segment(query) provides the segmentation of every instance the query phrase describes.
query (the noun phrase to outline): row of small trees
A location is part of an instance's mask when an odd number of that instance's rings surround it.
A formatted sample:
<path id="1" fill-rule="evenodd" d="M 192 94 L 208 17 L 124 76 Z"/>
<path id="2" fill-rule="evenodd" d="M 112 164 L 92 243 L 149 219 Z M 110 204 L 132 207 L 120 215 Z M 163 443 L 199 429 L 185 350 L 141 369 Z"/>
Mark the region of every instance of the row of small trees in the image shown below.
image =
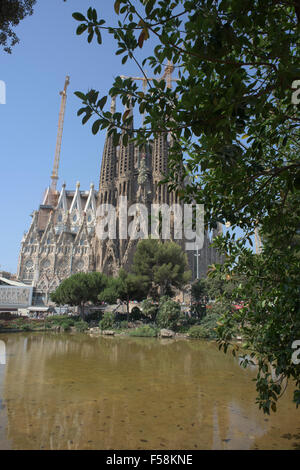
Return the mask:
<path id="1" fill-rule="evenodd" d="M 80 306 L 80 315 L 84 318 L 84 305 L 89 302 L 96 304 L 100 302 L 114 303 L 119 299 L 127 304 L 127 316 L 129 312 L 129 301 L 134 300 L 142 300 L 149 296 L 156 298 L 165 295 L 172 296 L 175 289 L 183 287 L 190 279 L 191 273 L 188 269 L 187 256 L 177 243 L 167 241 L 163 243 L 155 239 L 147 239 L 139 241 L 134 257 L 131 272 L 120 269 L 118 277 L 110 277 L 100 272 L 80 273 L 75 274 L 64 280 L 51 296 L 51 300 L 59 305 L 65 305 Z"/>

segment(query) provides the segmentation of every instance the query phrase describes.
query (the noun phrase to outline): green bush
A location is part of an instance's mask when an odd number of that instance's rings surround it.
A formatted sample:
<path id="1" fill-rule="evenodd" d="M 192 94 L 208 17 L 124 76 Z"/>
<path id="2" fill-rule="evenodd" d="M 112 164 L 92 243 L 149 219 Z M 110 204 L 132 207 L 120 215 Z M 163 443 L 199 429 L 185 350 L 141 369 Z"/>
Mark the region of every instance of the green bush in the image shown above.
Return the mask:
<path id="1" fill-rule="evenodd" d="M 80 321 L 80 317 L 78 316 L 73 316 L 71 317 L 67 315 L 55 315 L 57 316 L 47 317 L 47 322 L 48 322 L 53 325 L 57 325 L 61 326 L 62 323 L 66 323 L 70 326 L 74 326 L 76 323 L 76 322 Z"/>
<path id="2" fill-rule="evenodd" d="M 130 336 L 143 337 L 156 337 L 158 332 L 157 333 L 157 329 L 149 325 L 144 325 L 142 326 L 137 328 L 128 332 Z"/>
<path id="3" fill-rule="evenodd" d="M 114 324 L 114 317 L 113 313 L 109 312 L 105 312 L 102 319 L 99 323 L 99 326 L 101 330 L 104 330 L 113 328 Z"/>
<path id="4" fill-rule="evenodd" d="M 71 328 L 71 324 L 70 326 L 69 322 L 65 321 L 60 324 L 60 328 L 64 331 L 69 331 Z"/>
<path id="5" fill-rule="evenodd" d="M 76 323 L 75 325 L 76 331 L 81 332 L 82 332 L 86 331 L 89 327 L 87 322 L 82 320 L 77 322 Z"/>
<path id="6" fill-rule="evenodd" d="M 157 325 L 161 328 L 166 328 L 175 329 L 181 317 L 181 309 L 180 305 L 176 302 L 167 297 L 163 297 L 160 302 L 159 306 L 159 310 L 156 317 L 156 321 Z"/>
<path id="7" fill-rule="evenodd" d="M 112 328 L 115 330 L 119 330 L 128 329 L 128 322 L 125 320 L 121 320 L 123 321 L 114 321 Z"/>
<path id="8" fill-rule="evenodd" d="M 214 339 L 218 336 L 217 335 L 215 330 L 217 326 L 217 322 L 219 318 L 219 314 L 212 314 L 208 315 L 202 319 L 199 325 L 195 325 L 190 328 L 188 332 L 189 336 L 192 338 L 207 338 Z"/>
<path id="9" fill-rule="evenodd" d="M 143 316 L 147 317 L 152 320 L 150 321 L 155 321 L 158 312 L 159 306 L 153 299 L 149 298 L 144 300 L 141 305 L 142 306 L 142 310 Z"/>

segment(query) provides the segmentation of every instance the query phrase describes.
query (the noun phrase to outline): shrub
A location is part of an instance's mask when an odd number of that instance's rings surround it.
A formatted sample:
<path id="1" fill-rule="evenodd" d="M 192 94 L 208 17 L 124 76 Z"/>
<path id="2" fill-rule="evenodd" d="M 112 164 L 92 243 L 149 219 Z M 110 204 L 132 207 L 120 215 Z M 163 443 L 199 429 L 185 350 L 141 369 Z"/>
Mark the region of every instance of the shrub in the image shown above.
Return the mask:
<path id="1" fill-rule="evenodd" d="M 206 304 L 201 302 L 194 302 L 191 306 L 191 313 L 194 318 L 199 319 L 203 318 L 206 314 Z"/>
<path id="2" fill-rule="evenodd" d="M 151 321 L 155 321 L 158 312 L 159 306 L 153 299 L 149 298 L 150 299 L 145 299 L 142 303 L 142 308 L 143 316 L 145 316 L 151 319 Z"/>
<path id="3" fill-rule="evenodd" d="M 67 315 L 56 315 L 58 316 L 47 317 L 47 322 L 51 323 L 50 324 L 62 326 L 62 323 L 67 324 L 70 326 L 74 326 L 76 322 L 80 321 L 80 317 L 78 316 L 73 316 L 71 317 Z"/>
<path id="4" fill-rule="evenodd" d="M 219 318 L 219 314 L 212 314 L 208 315 L 202 319 L 199 325 L 195 325 L 190 328 L 188 332 L 189 336 L 192 338 L 208 338 L 212 339 L 217 338 L 217 335 L 215 330 L 217 326 L 217 322 Z"/>
<path id="5" fill-rule="evenodd" d="M 89 327 L 87 322 L 82 320 L 77 322 L 76 323 L 75 325 L 76 331 L 80 332 L 83 332 L 87 330 L 88 328 Z"/>
<path id="6" fill-rule="evenodd" d="M 113 328 L 114 324 L 114 317 L 113 313 L 109 312 L 105 312 L 103 316 L 102 320 L 100 320 L 99 325 L 100 329 L 103 330 Z"/>
<path id="7" fill-rule="evenodd" d="M 161 328 L 166 328 L 175 329 L 179 320 L 181 317 L 181 309 L 180 305 L 176 302 L 167 297 L 163 297 L 160 302 L 159 306 L 159 310 L 156 317 L 156 321 L 157 325 Z"/>
<path id="8" fill-rule="evenodd" d="M 119 330 L 126 329 L 130 326 L 128 326 L 128 322 L 125 320 L 121 320 L 123 321 L 114 321 L 112 328 L 115 330 Z"/>
<path id="9" fill-rule="evenodd" d="M 156 337 L 158 332 L 157 333 L 157 329 L 149 325 L 144 325 L 142 326 L 130 331 L 129 334 L 130 336 L 143 337 Z"/>
<path id="10" fill-rule="evenodd" d="M 66 321 L 65 321 L 60 324 L 60 328 L 64 331 L 69 331 L 71 329 L 71 325 Z"/>

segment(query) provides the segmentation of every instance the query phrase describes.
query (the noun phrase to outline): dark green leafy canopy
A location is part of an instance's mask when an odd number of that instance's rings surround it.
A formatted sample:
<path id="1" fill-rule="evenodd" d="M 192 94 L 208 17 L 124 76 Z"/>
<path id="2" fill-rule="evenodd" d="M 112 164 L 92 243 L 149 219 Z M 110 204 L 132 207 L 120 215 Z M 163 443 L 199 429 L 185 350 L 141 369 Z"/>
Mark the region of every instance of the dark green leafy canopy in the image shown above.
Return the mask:
<path id="1" fill-rule="evenodd" d="M 12 47 L 19 42 L 19 39 L 13 30 L 13 27 L 17 26 L 21 20 L 22 20 L 27 16 L 33 14 L 33 8 L 36 3 L 36 0 L 1 0 L 0 5 L 0 45 L 3 46 L 5 52 L 10 53 L 12 52 Z M 63 0 L 64 2 L 67 0 Z"/>
<path id="2" fill-rule="evenodd" d="M 11 48 L 20 41 L 12 28 L 15 26 L 28 15 L 32 15 L 33 11 L 33 7 L 37 0 L 1 0 L 0 7 L 0 45 L 4 47 L 4 51 L 11 53 Z"/>
<path id="3" fill-rule="evenodd" d="M 106 276 L 97 272 L 90 273 L 77 273 L 64 280 L 59 286 L 54 293 L 51 294 L 51 299 L 55 302 L 61 305 L 64 304 L 68 304 L 74 306 L 79 306 L 88 302 L 97 303 L 99 294 L 106 286 L 108 281 Z"/>
<path id="4" fill-rule="evenodd" d="M 126 272 L 124 269 L 120 269 L 118 277 L 114 278 L 109 278 L 108 281 L 107 286 L 104 290 L 99 296 L 99 300 L 104 301 L 108 303 L 115 303 L 119 299 L 123 301 L 129 302 L 131 300 L 142 300 L 146 296 L 149 289 L 149 284 L 148 280 L 145 276 L 139 275 L 135 275 L 131 273 Z"/>
<path id="5" fill-rule="evenodd" d="M 148 282 L 152 290 L 151 294 L 169 295 L 173 293 L 172 288 L 183 288 L 185 284 L 189 281 L 192 272 L 188 271 L 187 255 L 177 243 L 167 241 L 163 243 L 158 240 L 152 239 L 141 240 L 138 244 L 134 257 L 132 268 L 133 272 L 139 276 L 143 276 Z"/>

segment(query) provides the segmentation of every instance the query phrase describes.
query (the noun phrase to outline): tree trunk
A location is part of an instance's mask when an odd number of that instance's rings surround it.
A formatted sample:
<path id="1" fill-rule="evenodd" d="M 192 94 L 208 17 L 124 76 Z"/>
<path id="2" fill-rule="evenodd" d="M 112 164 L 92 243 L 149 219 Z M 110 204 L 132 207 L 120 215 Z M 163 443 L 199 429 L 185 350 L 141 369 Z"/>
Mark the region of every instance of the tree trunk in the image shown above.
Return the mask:
<path id="1" fill-rule="evenodd" d="M 127 296 L 126 306 L 127 304 L 127 322 L 129 322 L 129 299 Z"/>
<path id="2" fill-rule="evenodd" d="M 81 303 L 80 306 L 80 316 L 83 321 L 84 319 L 84 315 L 85 317 L 84 312 L 84 303 Z"/>

